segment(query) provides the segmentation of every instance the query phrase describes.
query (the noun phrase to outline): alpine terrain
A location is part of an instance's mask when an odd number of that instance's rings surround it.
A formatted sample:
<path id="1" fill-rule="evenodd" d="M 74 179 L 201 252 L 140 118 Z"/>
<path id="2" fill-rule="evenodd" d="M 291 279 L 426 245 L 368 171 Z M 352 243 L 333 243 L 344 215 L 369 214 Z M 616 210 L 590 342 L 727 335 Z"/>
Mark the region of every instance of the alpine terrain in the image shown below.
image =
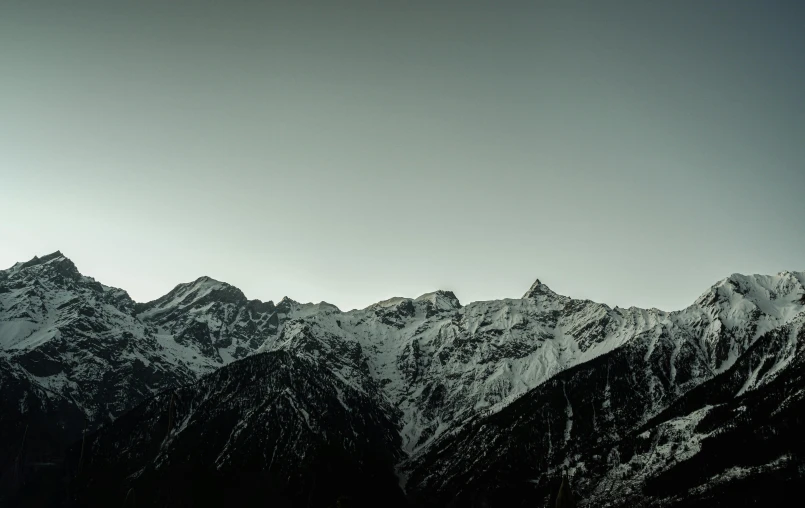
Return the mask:
<path id="1" fill-rule="evenodd" d="M 538 279 L 521 298 L 461 304 L 452 291 L 436 291 L 413 298 L 398 297 L 345 313 L 328 303 L 302 304 L 285 297 L 278 303 L 250 300 L 234 286 L 205 277 L 180 285 L 154 302 L 136 303 L 124 292 L 83 275 L 60 251 L 0 270 L 0 500 L 5 505 L 28 505 L 34 498 L 49 506 L 198 506 L 232 504 L 251 506 L 550 506 L 564 477 L 579 506 L 712 506 L 787 505 L 805 474 L 805 271 L 770 275 L 733 275 L 716 283 L 687 308 L 676 312 L 617 307 L 558 295 Z"/>

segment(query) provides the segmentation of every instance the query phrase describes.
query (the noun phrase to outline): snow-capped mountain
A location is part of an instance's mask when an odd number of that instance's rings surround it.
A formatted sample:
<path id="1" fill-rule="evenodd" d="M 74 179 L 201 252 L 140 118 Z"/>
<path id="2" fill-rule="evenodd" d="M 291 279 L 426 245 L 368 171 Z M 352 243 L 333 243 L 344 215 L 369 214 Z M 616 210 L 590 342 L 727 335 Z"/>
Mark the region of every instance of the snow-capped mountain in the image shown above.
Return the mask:
<path id="1" fill-rule="evenodd" d="M 136 304 L 125 291 L 106 286 L 80 273 L 74 264 L 59 251 L 0 271 L 0 360 L 5 367 L 3 383 L 3 414 L 18 411 L 19 418 L 1 418 L 3 434 L 22 440 L 27 419 L 49 423 L 47 432 L 66 442 L 77 438 L 84 429 L 92 430 L 102 422 L 113 419 L 148 398 L 164 390 L 194 382 L 202 375 L 253 351 L 288 318 L 289 310 L 275 307 L 272 302 L 248 301 L 237 288 L 205 278 L 179 286 L 163 298 L 147 304 Z M 54 421 L 38 418 L 50 406 L 62 408 L 70 406 L 71 410 L 60 410 Z M 4 452 L 0 460 L 0 468 L 8 463 L 12 456 Z"/>
<path id="2" fill-rule="evenodd" d="M 222 365 L 244 357 L 253 352 L 260 344 L 261 339 L 276 332 L 280 324 L 274 303 L 247 299 L 239 289 L 207 277 L 202 277 L 192 283 L 180 284 L 166 295 L 152 302 L 136 305 L 136 316 L 145 323 L 162 346 L 171 351 L 198 372 L 208 372 Z"/>
<path id="3" fill-rule="evenodd" d="M 537 280 L 522 298 L 461 304 L 451 291 L 437 291 L 414 298 L 394 298 L 347 313 L 328 303 L 301 304 L 287 298 L 276 304 L 247 299 L 239 289 L 205 277 L 180 286 L 156 301 L 135 305 L 124 291 L 109 288 L 79 274 L 71 262 L 57 253 L 0 271 L 0 358 L 4 383 L 24 386 L 3 399 L 4 407 L 36 401 L 31 410 L 18 409 L 14 432 L 19 432 L 21 420 L 69 406 L 88 420 L 90 429 L 106 421 L 92 439 L 92 465 L 83 464 L 79 489 L 100 506 L 118 499 L 122 492 L 85 488 L 101 477 L 123 488 L 165 490 L 161 479 L 191 469 L 217 486 L 232 485 L 234 471 L 246 468 L 273 485 L 262 499 L 294 500 L 315 481 L 322 487 L 310 506 L 326 506 L 338 492 L 335 484 L 321 480 L 322 468 L 363 476 L 369 469 L 396 473 L 395 483 L 378 476 L 375 495 L 397 500 L 401 487 L 414 502 L 462 505 L 484 499 L 505 503 L 544 500 L 563 471 L 571 476 L 584 506 L 687 501 L 665 481 L 704 451 L 713 433 L 703 433 L 699 421 L 726 430 L 735 411 L 756 411 L 775 426 L 769 400 L 796 407 L 805 305 L 805 272 L 783 272 L 774 276 L 730 276 L 712 287 L 686 309 L 674 312 L 617 307 L 561 296 Z M 708 471 L 696 479 L 702 499 L 720 485 L 718 476 L 754 478 L 754 469 L 738 474 Z M 757 467 L 775 471 L 771 459 Z M 798 425 L 800 420 L 785 417 L 786 426 Z M 355 496 L 357 487 L 344 485 L 345 492 Z M 348 462 L 323 460 L 328 453 Z M 767 409 L 735 409 L 755 404 Z M 299 480 L 279 480 L 287 473 Z"/>
<path id="4" fill-rule="evenodd" d="M 164 388 L 193 381 L 195 374 L 164 352 L 143 322 L 134 315 L 135 304 L 124 291 L 103 285 L 89 277 L 82 276 L 70 260 L 57 252 L 51 255 L 18 264 L 0 274 L 0 355 L 18 370 L 20 382 L 32 384 L 35 391 L 47 394 L 48 398 L 77 407 L 81 414 L 80 420 L 64 422 L 66 434 L 74 436 L 87 425 L 96 426 L 101 421 L 113 418 Z M 22 397 L 18 402 L 22 409 L 26 406 L 28 398 Z"/>
<path id="5" fill-rule="evenodd" d="M 575 301 L 555 294 L 538 282 L 522 299 L 472 303 L 463 307 L 451 292 L 439 291 L 414 298 L 396 298 L 375 304 L 365 309 L 343 313 L 328 309 L 294 320 L 294 324 L 304 323 L 311 335 L 362 346 L 371 375 L 383 386 L 383 396 L 404 413 L 401 422 L 404 449 L 410 453 L 423 448 L 456 423 L 479 413 L 494 411 L 564 369 L 609 351 L 625 341 L 645 323 L 627 325 L 613 320 L 608 307 L 590 302 Z M 285 333 L 263 343 L 262 350 L 284 349 L 295 344 Z"/>
<path id="6" fill-rule="evenodd" d="M 595 358 L 637 338 L 646 360 L 668 354 L 668 377 L 674 397 L 732 365 L 758 336 L 787 322 L 803 309 L 795 297 L 802 288 L 803 275 L 786 273 L 776 277 L 745 277 L 736 275 L 717 284 L 685 311 L 672 313 L 639 309 L 613 309 L 601 304 L 559 296 L 538 280 L 521 299 L 475 302 L 462 307 L 452 293 L 440 291 L 413 299 L 397 298 L 382 302 L 363 310 L 340 313 L 330 309 L 301 318 L 313 335 L 337 337 L 363 346 L 372 375 L 384 386 L 384 395 L 403 411 L 402 430 L 404 449 L 410 453 L 422 449 L 448 429 L 475 415 L 493 413 L 561 371 Z M 294 343 L 281 336 L 263 345 L 263 349 L 278 349 Z M 663 385 L 652 376 L 658 394 Z M 659 408 L 665 399 L 657 398 Z"/>
<path id="7" fill-rule="evenodd" d="M 540 503 L 554 491 L 560 475 L 565 472 L 575 479 L 584 506 L 670 505 L 699 499 L 713 507 L 713 492 L 731 480 L 784 471 L 780 489 L 791 489 L 803 474 L 801 437 L 788 448 L 778 439 L 775 447 L 758 460 L 759 438 L 749 448 L 743 440 L 755 430 L 753 418 L 741 420 L 741 429 L 732 433 L 735 415 L 764 400 L 765 408 L 758 411 L 766 422 L 768 434 L 802 435 L 804 418 L 794 416 L 805 393 L 797 366 L 802 365 L 805 312 L 805 274 L 785 272 L 775 276 L 733 276 L 718 283 L 687 309 L 675 313 L 621 311 L 631 319 L 646 318 L 651 325 L 610 353 L 560 373 L 494 415 L 477 418 L 458 427 L 406 465 L 409 492 L 422 491 L 426 496 L 468 502 L 483 498 L 493 506 L 518 502 Z M 698 454 L 712 442 L 733 450 L 731 458 L 712 464 Z M 743 494 L 742 502 L 757 503 L 768 494 L 762 489 Z M 775 429 L 774 407 L 785 413 L 783 429 Z M 682 490 L 672 479 L 685 475 L 689 483 Z M 703 469 L 690 471 L 691 464 L 704 464 Z"/>

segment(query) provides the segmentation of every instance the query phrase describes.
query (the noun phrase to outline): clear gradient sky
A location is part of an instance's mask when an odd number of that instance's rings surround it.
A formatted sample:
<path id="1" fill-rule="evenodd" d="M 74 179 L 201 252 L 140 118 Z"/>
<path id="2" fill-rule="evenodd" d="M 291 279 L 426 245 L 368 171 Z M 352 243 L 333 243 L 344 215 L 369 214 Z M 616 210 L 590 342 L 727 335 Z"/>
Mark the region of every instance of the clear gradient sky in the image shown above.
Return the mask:
<path id="1" fill-rule="evenodd" d="M 178 283 L 208 275 L 240 287 L 250 298 L 332 302 L 346 311 L 392 296 L 413 296 L 439 288 L 454 290 L 462 302 L 521 296 L 537 276 L 559 293 L 620 305 L 679 309 L 689 304 L 712 283 L 732 273 L 772 273 L 805 268 L 805 2 L 797 1 L 448 1 L 82 1 L 0 0 L 0 267 L 60 249 L 86 274 L 126 290 L 140 302 L 161 296 Z"/>

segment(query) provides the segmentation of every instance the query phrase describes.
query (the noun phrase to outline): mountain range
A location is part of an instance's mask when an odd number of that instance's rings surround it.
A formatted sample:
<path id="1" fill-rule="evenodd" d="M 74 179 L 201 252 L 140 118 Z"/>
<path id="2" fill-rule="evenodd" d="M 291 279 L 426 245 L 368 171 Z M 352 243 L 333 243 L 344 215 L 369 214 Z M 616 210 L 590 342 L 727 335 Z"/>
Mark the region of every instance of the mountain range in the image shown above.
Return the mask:
<path id="1" fill-rule="evenodd" d="M 337 502 L 359 506 L 548 506 L 563 477 L 569 480 L 580 506 L 741 506 L 785 502 L 805 476 L 805 379 L 803 375 L 805 272 L 784 272 L 774 275 L 733 275 L 717 282 L 688 307 L 677 312 L 619 307 L 558 295 L 538 279 L 522 297 L 462 304 L 451 291 L 437 291 L 412 298 L 398 297 L 345 313 L 329 303 L 300 303 L 285 297 L 278 303 L 249 300 L 237 287 L 205 277 L 180 285 L 154 302 L 136 303 L 122 290 L 104 285 L 80 273 L 72 261 L 58 252 L 0 270 L 0 500 L 24 505 L 34 497 L 53 506 L 192 506 L 236 503 L 249 506 L 335 506 Z"/>

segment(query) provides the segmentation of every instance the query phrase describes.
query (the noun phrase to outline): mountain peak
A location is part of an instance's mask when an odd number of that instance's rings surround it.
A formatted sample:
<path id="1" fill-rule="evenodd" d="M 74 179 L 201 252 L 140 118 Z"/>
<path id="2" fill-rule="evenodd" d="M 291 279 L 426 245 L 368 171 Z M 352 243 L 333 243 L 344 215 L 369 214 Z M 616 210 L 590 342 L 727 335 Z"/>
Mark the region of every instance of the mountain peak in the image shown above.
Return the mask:
<path id="1" fill-rule="evenodd" d="M 416 302 L 429 302 L 436 308 L 443 310 L 452 310 L 461 308 L 461 305 L 458 299 L 452 291 L 442 290 L 437 290 L 437 291 L 421 295 L 414 300 Z"/>
<path id="2" fill-rule="evenodd" d="M 39 259 L 42 261 L 47 261 L 55 259 L 62 258 L 66 259 L 66 257 L 62 254 L 60 250 L 58 250 L 50 254 L 46 255 Z"/>
<path id="3" fill-rule="evenodd" d="M 226 285 L 226 283 L 217 280 L 205 275 L 206 276 L 202 276 L 187 285 L 195 286 L 204 285 Z"/>
<path id="4" fill-rule="evenodd" d="M 203 276 L 191 282 L 181 283 L 165 295 L 155 300 L 138 305 L 138 313 L 154 314 L 164 312 L 168 309 L 177 308 L 191 308 L 196 305 L 202 305 L 213 302 L 226 303 L 244 303 L 248 301 L 241 290 L 227 283 L 216 280 L 208 276 Z"/>
<path id="5" fill-rule="evenodd" d="M 81 276 L 77 268 L 73 262 L 57 250 L 54 252 L 41 257 L 35 256 L 29 261 L 15 264 L 12 270 L 17 271 L 36 267 L 36 271 L 44 270 L 48 273 L 54 274 L 74 280 Z"/>
<path id="6" fill-rule="evenodd" d="M 205 295 L 211 292 L 217 292 L 221 290 L 233 289 L 239 291 L 235 287 L 207 276 L 203 276 L 189 282 L 178 284 L 173 290 L 162 298 L 174 297 L 177 295 Z"/>
<path id="7" fill-rule="evenodd" d="M 30 260 L 26 262 L 20 264 L 20 268 L 25 268 L 33 266 L 45 264 L 50 262 L 69 261 L 59 250 L 52 253 L 41 257 L 35 256 Z"/>
<path id="8" fill-rule="evenodd" d="M 285 295 L 276 305 L 277 311 L 284 314 L 290 312 L 294 308 L 299 305 L 296 301 L 292 299 Z"/>
<path id="9" fill-rule="evenodd" d="M 536 299 L 540 297 L 546 296 L 550 296 L 555 297 L 559 296 L 546 285 L 542 283 L 540 279 L 536 279 L 536 280 L 529 289 L 522 297 L 524 299 Z"/>

